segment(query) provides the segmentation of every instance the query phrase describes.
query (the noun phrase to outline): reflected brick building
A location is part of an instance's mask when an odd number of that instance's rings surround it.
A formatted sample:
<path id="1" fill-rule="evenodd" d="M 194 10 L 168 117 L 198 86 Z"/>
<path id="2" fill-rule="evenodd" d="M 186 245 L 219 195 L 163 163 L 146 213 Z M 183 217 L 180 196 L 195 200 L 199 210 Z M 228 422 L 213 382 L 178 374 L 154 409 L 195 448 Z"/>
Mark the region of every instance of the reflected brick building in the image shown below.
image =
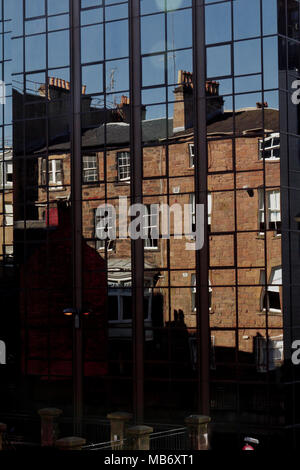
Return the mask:
<path id="1" fill-rule="evenodd" d="M 275 369 L 283 364 L 281 244 L 280 181 L 280 142 L 278 130 L 278 111 L 265 106 L 264 131 L 261 116 L 261 104 L 257 103 L 255 108 L 242 109 L 235 113 L 235 133 L 236 169 L 240 172 L 235 183 L 233 172 L 232 146 L 233 112 L 223 110 L 223 100 L 218 91 L 218 83 L 207 82 L 208 109 L 208 191 L 210 259 L 209 283 L 211 342 L 213 359 L 218 348 L 235 348 L 235 331 L 230 332 L 236 325 L 236 301 L 235 274 L 239 287 L 239 326 L 244 327 L 239 330 L 239 352 L 252 354 L 249 366 L 258 372 L 265 372 L 267 366 L 265 329 L 266 325 L 265 311 L 267 301 L 269 310 L 268 324 L 272 331 L 269 341 L 269 368 Z M 97 207 L 108 197 L 118 212 L 119 196 L 130 197 L 130 174 L 129 125 L 126 119 L 128 112 L 128 99 L 123 96 L 121 102 L 112 112 L 106 130 L 106 138 L 111 147 L 103 153 L 104 126 L 101 122 L 101 111 L 96 114 L 101 126 L 90 127 L 82 135 L 84 153 L 82 158 L 83 198 L 83 235 L 86 243 L 100 261 L 108 257 L 108 293 L 103 292 L 103 303 L 108 302 L 108 337 L 113 341 L 131 340 L 131 330 L 128 326 L 132 319 L 131 302 L 131 287 L 130 240 L 112 240 L 107 243 L 96 238 L 96 228 L 99 221 L 96 216 Z M 174 117 L 167 122 L 171 142 L 167 149 L 165 143 L 166 119 L 143 120 L 143 132 L 148 142 L 143 154 L 144 174 L 154 179 L 144 184 L 144 204 L 167 204 L 167 180 L 159 178 L 161 169 L 166 168 L 168 158 L 172 180 L 169 187 L 170 204 L 179 204 L 183 210 L 185 204 L 190 204 L 190 225 L 194 224 L 194 145 L 191 101 L 193 93 L 192 74 L 180 70 L 178 85 L 175 89 Z M 145 315 L 146 338 L 149 344 L 155 340 L 151 328 L 156 325 L 162 327 L 177 323 L 179 316 L 190 336 L 187 346 L 190 368 L 194 368 L 195 291 L 195 272 L 185 272 L 186 263 L 191 267 L 195 264 L 194 252 L 185 250 L 186 239 L 173 240 L 168 249 L 166 239 L 154 240 L 145 240 L 144 252 L 147 286 L 145 293 Z M 64 223 L 59 214 L 57 205 L 70 200 L 71 171 L 70 162 L 70 140 L 54 133 L 53 138 L 49 145 L 49 156 L 45 158 L 43 148 L 35 151 L 32 159 L 36 181 L 31 181 L 32 188 L 36 188 L 36 199 L 31 206 L 36 216 L 35 222 L 55 231 Z M 68 92 L 68 87 L 59 79 L 49 79 L 48 92 L 49 103 Z M 169 281 L 165 268 L 168 255 L 176 268 Z M 235 225 L 233 189 L 237 187 L 237 204 L 238 226 Z M 234 239 L 237 229 L 237 251 L 239 263 L 235 272 L 234 261 Z M 105 187 L 100 183 L 106 178 L 109 183 L 109 194 L 105 196 Z M 127 355 L 120 347 L 119 368 Z M 167 294 L 169 282 L 174 287 L 171 300 Z M 262 144 L 261 134 L 265 135 L 265 149 Z M 62 311 L 64 305 L 58 305 L 55 310 Z M 186 254 L 182 259 L 177 255 L 182 252 Z M 268 266 L 266 280 L 264 265 Z M 265 242 L 268 248 L 265 260 Z M 42 258 L 38 250 L 35 256 Z M 217 371 L 213 360 L 211 366 Z M 174 233 L 173 223 L 170 231 Z"/>
<path id="2" fill-rule="evenodd" d="M 249 5 L 242 0 L 211 2 L 184 0 L 161 2 L 142 0 L 92 2 L 88 0 L 23 2 L 4 0 L 0 15 L 4 44 L 11 40 L 7 25 L 10 19 L 13 31 L 13 56 L 6 46 L 0 60 L 9 95 L 0 125 L 2 130 L 0 204 L 0 293 L 4 313 L 0 321 L 0 338 L 7 346 L 7 364 L 0 368 L 2 382 L 0 416 L 4 423 L 6 410 L 10 409 L 12 427 L 20 414 L 32 417 L 40 407 L 58 406 L 73 421 L 75 434 L 90 418 L 101 419 L 110 411 L 123 409 L 132 412 L 136 423 L 155 421 L 182 423 L 187 414 L 211 414 L 213 435 L 222 447 L 226 434 L 235 443 L 250 431 L 265 441 L 291 435 L 284 426 L 298 425 L 297 406 L 290 397 L 297 397 L 298 373 L 291 363 L 292 343 L 298 338 L 299 270 L 299 108 L 290 101 L 293 82 L 299 78 L 299 2 L 295 0 L 261 1 Z M 144 217 L 147 236 L 142 241 L 125 238 L 100 240 L 96 231 L 105 229 L 96 209 L 107 202 L 118 210 L 120 197 L 147 207 Z M 151 214 L 151 204 L 177 205 L 181 212 L 188 205 L 186 221 L 191 233 L 197 223 L 195 204 L 204 204 L 204 245 L 200 251 L 186 250 L 186 243 L 193 244 L 194 238 L 177 238 L 177 229 L 171 217 L 170 239 L 150 237 L 158 224 L 157 213 Z"/>

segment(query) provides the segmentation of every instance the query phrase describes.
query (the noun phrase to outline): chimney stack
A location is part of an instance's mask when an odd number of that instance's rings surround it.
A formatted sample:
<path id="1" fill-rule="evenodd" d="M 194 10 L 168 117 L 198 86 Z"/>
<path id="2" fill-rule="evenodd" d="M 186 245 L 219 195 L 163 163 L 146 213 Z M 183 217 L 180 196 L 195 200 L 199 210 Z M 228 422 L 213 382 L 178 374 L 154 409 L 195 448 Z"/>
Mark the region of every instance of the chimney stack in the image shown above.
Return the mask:
<path id="1" fill-rule="evenodd" d="M 61 98 L 63 94 L 69 93 L 71 87 L 70 82 L 63 79 L 58 78 L 54 77 L 48 77 L 46 87 L 44 84 L 40 86 L 39 91 L 40 96 L 46 96 L 46 92 L 47 92 L 49 100 Z M 84 84 L 82 87 L 82 95 L 85 95 L 86 91 L 86 87 Z"/>
<path id="2" fill-rule="evenodd" d="M 268 104 L 267 102 L 261 103 L 263 102 L 257 102 L 256 105 L 257 109 L 268 108 Z"/>
<path id="3" fill-rule="evenodd" d="M 122 122 L 130 123 L 130 98 L 125 95 L 121 95 L 121 100 L 119 104 L 117 104 L 116 111 L 116 120 Z M 142 120 L 146 119 L 145 118 L 146 111 L 146 107 L 142 105 Z"/>
<path id="4" fill-rule="evenodd" d="M 178 86 L 174 89 L 175 99 L 174 108 L 173 129 L 174 133 L 186 130 L 193 127 L 193 74 L 190 72 L 179 70 L 178 75 Z M 208 99 L 206 104 L 207 110 L 207 118 L 210 119 L 223 112 L 223 106 L 224 102 L 223 98 L 219 96 L 219 83 L 215 81 L 206 81 L 206 95 Z"/>

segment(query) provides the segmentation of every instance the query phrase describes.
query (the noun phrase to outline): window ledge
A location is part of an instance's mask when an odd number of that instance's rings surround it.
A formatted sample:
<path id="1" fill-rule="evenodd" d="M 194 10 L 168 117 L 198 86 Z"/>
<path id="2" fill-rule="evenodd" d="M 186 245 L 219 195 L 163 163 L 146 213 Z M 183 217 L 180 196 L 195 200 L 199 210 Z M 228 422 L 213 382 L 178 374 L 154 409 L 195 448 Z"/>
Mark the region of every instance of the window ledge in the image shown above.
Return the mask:
<path id="1" fill-rule="evenodd" d="M 66 187 L 64 187 L 60 185 L 58 186 L 50 186 L 48 187 L 49 191 L 66 191 Z M 47 187 L 43 187 L 42 189 L 46 191 L 47 191 Z"/>
<path id="2" fill-rule="evenodd" d="M 276 163 L 280 162 L 280 158 L 259 158 L 259 162 L 261 162 L 265 161 L 267 163 Z"/>
<path id="3" fill-rule="evenodd" d="M 281 236 L 281 233 L 276 233 L 276 229 L 273 232 L 275 232 L 273 235 L 274 240 L 275 239 L 279 238 L 280 240 Z M 258 233 L 256 238 L 259 239 L 264 239 L 265 237 L 265 233 Z M 272 231 L 273 230 L 269 230 L 269 229 L 265 232 L 267 233 L 271 231 L 272 233 Z"/>
<path id="4" fill-rule="evenodd" d="M 99 183 L 95 182 L 84 182 L 83 180 L 82 186 L 83 190 L 85 190 L 91 188 L 99 188 L 101 184 L 99 181 Z"/>
<path id="5" fill-rule="evenodd" d="M 277 316 L 282 316 L 282 310 L 269 309 L 268 314 L 268 315 Z M 262 311 L 257 312 L 258 315 L 266 315 L 266 311 L 265 309 Z"/>
<path id="6" fill-rule="evenodd" d="M 102 248 L 97 248 L 96 250 L 97 252 L 101 252 L 101 253 L 105 252 L 105 247 L 100 247 Z M 114 252 L 115 250 L 114 248 L 111 248 L 107 249 L 107 252 Z"/>
<path id="7" fill-rule="evenodd" d="M 117 186 L 130 186 L 130 182 L 132 181 L 128 180 L 126 181 L 118 181 L 114 182 L 114 185 Z"/>

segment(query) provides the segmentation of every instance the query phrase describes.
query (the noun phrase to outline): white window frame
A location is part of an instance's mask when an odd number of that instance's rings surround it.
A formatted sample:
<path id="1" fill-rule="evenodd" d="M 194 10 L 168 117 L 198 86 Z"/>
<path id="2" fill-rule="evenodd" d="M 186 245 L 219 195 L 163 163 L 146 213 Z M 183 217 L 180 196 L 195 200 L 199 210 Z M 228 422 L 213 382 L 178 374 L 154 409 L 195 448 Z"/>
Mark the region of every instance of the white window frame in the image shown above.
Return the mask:
<path id="1" fill-rule="evenodd" d="M 258 210 L 259 228 L 259 233 L 264 235 L 264 231 L 261 230 L 261 225 L 264 224 L 265 230 L 270 230 L 270 223 L 275 223 L 275 228 L 272 228 L 273 231 L 277 232 L 277 236 L 281 236 L 280 229 L 281 231 L 281 226 L 277 227 L 276 223 L 281 224 L 281 210 L 280 203 L 281 195 L 279 189 L 269 190 L 264 191 L 263 189 L 259 189 L 258 192 L 259 206 Z M 265 224 L 265 195 L 267 202 L 267 208 L 266 212 L 267 224 Z M 274 207 L 272 207 L 272 195 L 275 195 L 276 203 Z M 275 218 L 278 220 L 271 220 Z M 276 217 L 273 215 L 276 214 Z"/>
<path id="2" fill-rule="evenodd" d="M 257 370 L 260 372 L 265 372 L 275 370 L 276 368 L 281 366 L 284 360 L 284 350 L 283 335 L 278 335 L 280 336 L 268 337 L 268 343 L 269 355 L 268 368 L 267 365 L 267 353 L 266 355 L 267 347 L 267 339 L 264 337 L 256 337 L 256 352 Z M 280 353 L 279 358 L 274 358 L 274 353 L 275 351 Z"/>
<path id="3" fill-rule="evenodd" d="M 47 174 L 47 159 L 43 158 L 41 164 L 42 185 L 46 185 L 47 181 L 46 177 L 48 176 L 49 189 L 58 189 L 62 188 L 63 184 L 63 159 L 59 159 L 57 158 L 48 160 L 48 175 Z M 61 178 L 59 180 L 57 177 L 58 172 L 59 173 L 61 174 Z M 61 167 L 59 171 L 58 167 L 58 163 L 56 162 L 60 162 Z"/>
<path id="4" fill-rule="evenodd" d="M 192 274 L 191 277 L 191 301 L 192 311 L 196 311 L 196 278 L 196 274 Z"/>
<path id="5" fill-rule="evenodd" d="M 209 232 L 211 229 L 212 211 L 212 194 L 213 193 L 209 192 L 207 194 L 207 198 L 208 216 L 208 222 Z"/>
<path id="6" fill-rule="evenodd" d="M 97 210 L 95 210 L 94 213 L 94 234 L 96 241 L 96 250 L 100 251 L 104 251 L 105 249 L 106 243 L 107 245 L 107 251 L 113 251 L 115 246 L 115 240 L 111 240 L 107 238 L 103 240 L 98 238 L 96 232 L 97 227 L 99 222 L 104 221 L 103 217 L 97 216 Z M 113 228 L 113 218 L 108 213 L 108 222 L 107 231 L 112 230 Z M 106 228 L 103 226 L 99 229 L 104 228 L 102 229 Z"/>
<path id="7" fill-rule="evenodd" d="M 194 150 L 195 148 L 193 143 L 190 143 L 189 146 L 189 168 L 194 168 L 195 164 L 194 159 L 195 161 L 195 155 Z"/>
<path id="8" fill-rule="evenodd" d="M 130 167 L 131 169 L 130 162 L 130 152 L 128 151 L 125 151 L 121 152 L 117 152 L 117 165 L 118 177 L 118 181 L 123 182 L 130 182 Z"/>
<path id="9" fill-rule="evenodd" d="M 190 200 L 189 202 L 191 210 L 190 216 L 191 232 L 192 233 L 196 224 L 196 208 L 195 197 L 195 193 L 191 193 L 190 196 Z M 208 220 L 207 222 L 208 226 L 208 230 L 211 231 L 211 227 L 212 209 L 212 196 L 211 192 L 207 192 L 207 202 Z"/>
<path id="10" fill-rule="evenodd" d="M 282 311 L 281 301 L 280 296 L 280 288 L 282 285 L 282 267 L 280 266 L 275 266 L 277 267 L 272 267 L 267 287 L 267 291 L 271 292 L 275 292 L 278 293 L 279 298 L 279 302 L 281 307 L 280 309 L 270 307 L 268 312 L 275 313 L 281 313 Z M 260 284 L 262 284 L 263 285 L 261 297 L 261 311 L 266 311 L 265 307 L 264 306 L 264 300 L 266 292 L 265 291 L 265 271 L 263 270 L 261 271 L 260 280 Z"/>
<path id="11" fill-rule="evenodd" d="M 191 276 L 191 301 L 192 311 L 196 311 L 196 304 L 195 299 L 197 287 L 196 289 L 196 275 L 194 272 Z M 209 279 L 209 311 L 213 310 L 212 309 L 212 292 L 211 283 Z"/>
<path id="12" fill-rule="evenodd" d="M 278 149 L 279 148 L 280 150 L 280 141 L 279 144 L 274 144 L 274 140 L 276 139 L 280 139 L 280 134 L 278 133 L 273 133 L 264 139 L 260 139 L 259 142 L 259 160 L 274 161 L 280 161 L 280 157 L 274 156 L 274 150 Z M 268 151 L 272 152 L 270 157 L 265 157 L 264 155 L 264 151 Z"/>
<path id="13" fill-rule="evenodd" d="M 146 215 L 143 215 L 144 222 L 143 223 L 143 231 L 148 235 L 146 239 L 144 239 L 144 249 L 147 250 L 158 250 L 158 239 L 154 238 L 151 237 L 151 233 L 152 229 L 157 229 L 158 225 L 158 219 L 159 213 L 157 212 L 153 212 L 153 210 L 158 207 L 154 204 L 152 205 L 146 205 L 147 213 Z M 155 224 L 155 220 L 156 218 L 156 222 Z M 154 218 L 154 223 L 153 221 Z"/>
<path id="14" fill-rule="evenodd" d="M 49 167 L 50 165 L 49 172 L 49 185 L 61 186 L 63 183 L 63 160 L 61 159 L 53 159 L 49 160 Z M 57 162 L 60 162 L 61 168 L 59 171 Z M 59 173 L 61 174 L 61 178 L 59 180 L 57 176 L 58 172 Z M 51 174 L 52 176 L 52 182 L 51 179 Z"/>
<path id="15" fill-rule="evenodd" d="M 277 228 L 277 223 L 281 223 L 281 217 L 280 196 L 280 190 L 269 190 L 265 193 L 267 194 L 268 208 L 268 227 L 269 229 L 271 223 L 275 223 L 275 230 L 278 232 L 280 229 Z M 273 194 L 275 197 L 273 200 L 275 199 L 275 205 L 272 207 L 272 198 Z M 272 219 L 276 219 L 277 220 L 272 220 Z"/>
<path id="16" fill-rule="evenodd" d="M 13 187 L 13 181 L 8 181 L 8 175 L 13 175 L 13 163 L 12 159 L 8 160 L 4 160 L 0 161 L 0 188 L 3 189 L 8 189 Z M 10 171 L 7 170 L 11 169 L 10 170 Z"/>
<path id="17" fill-rule="evenodd" d="M 265 231 L 261 230 L 261 225 L 264 224 L 264 228 L 266 229 L 265 222 L 265 203 L 264 199 L 265 193 L 263 189 L 259 189 L 258 191 L 258 195 L 259 205 L 258 210 L 259 228 L 259 232 L 260 234 L 264 234 L 264 232 Z"/>
<path id="18" fill-rule="evenodd" d="M 109 324 L 116 324 L 121 323 L 128 324 L 132 323 L 132 319 L 123 319 L 123 297 L 132 297 L 132 289 L 110 287 L 108 293 L 108 297 L 118 297 L 118 319 L 114 320 L 109 320 Z M 151 320 L 152 298 L 151 289 L 149 289 L 144 293 L 144 297 L 148 297 L 148 308 L 147 317 L 143 319 L 145 322 Z"/>
<path id="19" fill-rule="evenodd" d="M 212 370 L 216 370 L 216 365 L 215 348 L 215 343 L 216 343 L 215 339 L 215 335 L 211 335 L 210 353 L 210 369 Z"/>
<path id="20" fill-rule="evenodd" d="M 4 225 L 7 226 L 13 226 L 13 205 L 14 204 L 10 203 L 9 204 L 5 202 L 4 205 Z"/>
<path id="21" fill-rule="evenodd" d="M 82 162 L 82 167 L 83 183 L 93 183 L 98 181 L 98 168 L 97 155 L 83 155 Z"/>
<path id="22" fill-rule="evenodd" d="M 190 215 L 190 229 L 191 233 L 195 230 L 196 222 L 196 206 L 195 197 L 195 193 L 191 193 L 193 194 L 190 194 L 190 202 L 189 200 L 191 212 Z"/>

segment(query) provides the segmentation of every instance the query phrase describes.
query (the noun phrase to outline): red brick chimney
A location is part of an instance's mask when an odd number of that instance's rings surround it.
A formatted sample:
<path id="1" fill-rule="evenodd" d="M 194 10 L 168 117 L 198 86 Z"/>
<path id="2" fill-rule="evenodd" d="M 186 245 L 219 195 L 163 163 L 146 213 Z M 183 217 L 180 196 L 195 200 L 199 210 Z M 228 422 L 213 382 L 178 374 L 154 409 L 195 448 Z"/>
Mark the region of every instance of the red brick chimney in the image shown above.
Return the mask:
<path id="1" fill-rule="evenodd" d="M 175 99 L 174 107 L 173 128 L 174 133 L 182 131 L 187 129 L 193 127 L 193 84 L 192 80 L 193 78 L 192 73 L 181 70 L 178 71 L 178 86 L 174 89 Z"/>
<path id="2" fill-rule="evenodd" d="M 123 122 L 130 123 L 130 98 L 125 95 L 123 95 L 122 94 L 120 103 L 116 105 L 116 113 L 115 111 L 116 120 L 119 121 Z M 145 118 L 146 111 L 146 107 L 142 105 L 142 120 L 146 119 Z"/>
<path id="3" fill-rule="evenodd" d="M 47 85 L 41 85 L 38 91 L 39 91 L 40 96 L 46 96 L 46 91 L 48 94 L 48 98 L 49 100 L 62 98 L 61 97 L 65 94 L 66 94 L 70 92 L 70 82 L 65 80 L 54 77 L 48 77 L 47 81 Z M 86 91 L 86 87 L 84 84 L 82 87 L 82 95 L 85 95 Z"/>
<path id="4" fill-rule="evenodd" d="M 193 127 L 193 74 L 190 72 L 179 70 L 178 75 L 178 86 L 174 89 L 175 98 L 173 124 L 173 131 L 174 133 L 186 130 Z M 219 83 L 212 81 L 206 81 L 207 111 L 207 118 L 210 119 L 223 112 L 223 106 L 224 102 L 223 98 L 219 96 Z"/>

